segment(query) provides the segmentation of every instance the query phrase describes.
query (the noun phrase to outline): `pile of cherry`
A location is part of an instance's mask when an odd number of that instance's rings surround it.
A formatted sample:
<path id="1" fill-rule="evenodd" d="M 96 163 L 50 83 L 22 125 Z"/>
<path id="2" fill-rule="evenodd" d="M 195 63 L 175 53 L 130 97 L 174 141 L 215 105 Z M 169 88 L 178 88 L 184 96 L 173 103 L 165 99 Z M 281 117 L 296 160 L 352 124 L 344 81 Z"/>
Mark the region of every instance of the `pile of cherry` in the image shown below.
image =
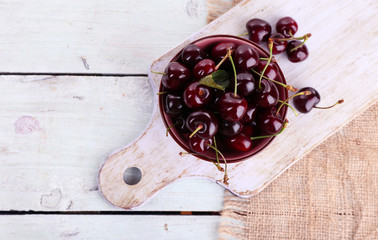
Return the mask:
<path id="1" fill-rule="evenodd" d="M 227 156 L 244 156 L 260 141 L 265 141 L 281 133 L 285 128 L 288 122 L 284 117 L 287 107 L 291 108 L 297 116 L 296 110 L 287 103 L 293 98 L 294 105 L 297 110 L 304 113 L 308 112 L 320 102 L 320 94 L 314 89 L 309 87 L 299 90 L 289 85 L 284 84 L 278 68 L 272 55 L 286 51 L 290 60 L 294 62 L 302 61 L 307 58 L 308 54 L 307 48 L 304 43 L 310 35 L 308 34 L 301 38 L 293 38 L 299 26 L 293 19 L 287 17 L 279 20 L 277 24 L 277 33 L 271 34 L 271 26 L 266 22 L 260 19 L 252 19 L 246 24 L 250 40 L 257 43 L 268 42 L 269 56 L 263 56 L 250 44 L 237 44 L 231 41 L 220 42 L 208 49 L 202 49 L 193 44 L 187 45 L 176 59 L 168 64 L 162 77 L 160 96 L 161 106 L 170 123 L 166 132 L 178 133 L 190 150 L 189 154 L 201 156 L 213 161 L 220 171 L 225 171 L 224 181 L 227 185 Z M 290 97 L 286 96 L 287 90 L 297 92 Z M 220 166 L 220 162 L 225 164 L 225 170 Z"/>

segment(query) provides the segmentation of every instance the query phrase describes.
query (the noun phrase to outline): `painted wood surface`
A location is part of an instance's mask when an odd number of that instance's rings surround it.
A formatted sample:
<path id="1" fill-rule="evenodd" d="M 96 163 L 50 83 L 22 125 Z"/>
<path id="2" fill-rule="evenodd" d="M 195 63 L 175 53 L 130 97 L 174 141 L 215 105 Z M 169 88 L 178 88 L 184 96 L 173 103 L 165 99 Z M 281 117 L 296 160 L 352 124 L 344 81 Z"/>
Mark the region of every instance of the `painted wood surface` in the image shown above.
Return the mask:
<path id="1" fill-rule="evenodd" d="M 0 76 L 0 163 L 0 210 L 67 211 L 87 211 L 120 210 L 108 204 L 99 194 L 97 184 L 98 171 L 106 156 L 138 137 L 146 126 L 151 116 L 153 101 L 153 96 L 151 88 L 146 77 L 88 77 L 66 76 Z M 206 180 L 193 179 L 189 181 L 181 181 L 167 188 L 139 210 L 166 211 L 218 211 L 222 210 L 223 189 Z"/>
<path id="2" fill-rule="evenodd" d="M 0 2 L 0 23 L 3 33 L 0 37 L 0 72 L 39 72 L 52 73 L 56 72 L 71 73 L 146 73 L 152 61 L 206 24 L 207 9 L 205 0 L 186 0 L 182 1 L 170 0 L 126 1 L 110 0 L 106 1 L 98 0 L 58 0 L 50 1 L 38 0 L 32 1 L 14 0 Z"/>
<path id="3" fill-rule="evenodd" d="M 220 216 L 147 216 L 113 215 L 23 215 L 17 216 L 12 215 L 8 216 L 0 216 L 0 231 L 1 239 L 26 239 L 30 240 L 51 239 L 89 239 L 94 240 L 155 239 L 190 240 L 195 239 L 202 240 L 208 240 L 217 239 L 217 233 L 213 230 L 218 228 L 217 220 Z"/>
<path id="4" fill-rule="evenodd" d="M 293 16 L 301 26 L 298 35 L 311 31 L 313 37 L 309 42 L 310 56 L 305 62 L 298 64 L 291 63 L 282 56 L 278 57 L 278 62 L 286 75 L 287 82 L 299 88 L 307 86 L 314 86 L 323 95 L 322 105 L 330 105 L 340 98 L 344 98 L 345 104 L 329 111 L 313 111 L 295 118 L 291 112 L 288 117 L 290 123 L 290 127 L 262 152 L 244 162 L 229 165 L 230 185 L 226 188 L 241 197 L 250 197 L 259 192 L 280 174 L 332 134 L 377 100 L 378 86 L 371 72 L 377 64 L 378 53 L 366 47 L 371 45 L 371 37 L 377 37 L 376 32 L 371 32 L 378 27 L 378 18 L 376 14 L 377 5 L 376 1 L 362 1 L 357 5 L 345 1 L 332 5 L 326 0 L 311 4 L 299 1 L 286 2 L 276 1 L 265 2 L 245 1 L 192 36 L 177 47 L 154 62 L 151 69 L 155 71 L 163 71 L 169 61 L 183 46 L 198 38 L 215 34 L 239 34 L 245 31 L 244 24 L 252 16 L 265 19 L 274 24 L 283 14 Z M 164 126 L 158 111 L 154 111 L 151 124 L 145 133 L 132 145 L 108 157 L 107 161 L 101 170 L 99 179 L 101 190 L 108 201 L 123 208 L 132 208 L 141 204 L 170 182 L 183 177 L 196 176 L 208 178 L 221 184 L 222 174 L 216 171 L 213 165 L 189 155 L 179 158 L 178 153 L 182 150 L 174 141 L 165 137 Z M 124 184 L 121 177 L 125 168 L 135 166 L 142 170 L 143 176 L 141 182 L 132 186 Z M 160 84 L 160 75 L 149 74 L 156 87 Z M 150 142 L 159 142 L 159 148 L 149 148 Z"/>

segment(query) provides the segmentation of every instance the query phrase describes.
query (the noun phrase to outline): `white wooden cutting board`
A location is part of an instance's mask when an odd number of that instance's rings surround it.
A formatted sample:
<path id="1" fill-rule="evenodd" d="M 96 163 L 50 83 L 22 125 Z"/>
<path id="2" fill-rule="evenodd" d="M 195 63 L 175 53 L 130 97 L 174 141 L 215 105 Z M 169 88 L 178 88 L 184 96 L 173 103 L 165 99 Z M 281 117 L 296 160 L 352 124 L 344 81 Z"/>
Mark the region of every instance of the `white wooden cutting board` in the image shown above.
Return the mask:
<path id="1" fill-rule="evenodd" d="M 252 1 L 246 0 L 241 3 L 213 22 L 152 63 L 151 71 L 163 71 L 170 60 L 184 46 L 190 42 L 202 37 L 217 34 L 237 35 L 245 32 L 244 26 L 249 19 L 255 17 L 265 19 L 273 25 L 280 17 L 291 16 L 299 23 L 298 37 L 310 31 L 313 35 L 307 44 L 311 55 L 306 61 L 296 64 L 289 62 L 284 54 L 276 58 L 285 75 L 287 82 L 299 88 L 311 86 L 317 89 L 322 96 L 321 105 L 329 105 L 341 98 L 345 100 L 344 104 L 328 111 L 316 110 L 296 117 L 289 111 L 288 118 L 290 122 L 288 129 L 263 151 L 247 160 L 239 163 L 229 164 L 229 186 L 224 186 L 221 180 L 223 176 L 212 164 L 189 155 L 180 157 L 178 153 L 183 150 L 170 137 L 166 137 L 165 128 L 158 109 L 157 95 L 155 98 L 154 110 L 150 124 L 142 135 L 135 142 L 107 158 L 99 173 L 99 185 L 102 193 L 109 202 L 116 206 L 127 209 L 133 208 L 142 204 L 162 188 L 175 180 L 186 177 L 202 177 L 210 179 L 222 185 L 235 194 L 242 197 L 250 197 L 259 192 L 284 171 L 361 112 L 377 101 L 378 85 L 375 78 L 378 62 L 378 54 L 376 50 L 378 22 L 376 1 L 330 1 L 326 0 L 314 1 Z M 135 185 L 126 185 L 123 180 L 123 172 L 130 167 L 140 168 L 142 175 L 141 181 Z M 150 74 L 151 83 L 156 93 L 160 82 L 160 75 Z"/>

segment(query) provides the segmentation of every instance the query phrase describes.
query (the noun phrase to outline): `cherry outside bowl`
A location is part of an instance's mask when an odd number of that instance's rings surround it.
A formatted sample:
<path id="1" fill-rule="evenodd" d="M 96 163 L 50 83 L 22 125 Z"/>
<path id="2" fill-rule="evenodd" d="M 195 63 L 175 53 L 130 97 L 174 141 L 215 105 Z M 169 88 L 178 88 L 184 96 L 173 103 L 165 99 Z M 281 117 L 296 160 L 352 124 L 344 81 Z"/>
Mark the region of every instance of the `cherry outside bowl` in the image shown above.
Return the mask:
<path id="1" fill-rule="evenodd" d="M 210 54 L 211 49 L 218 43 L 227 41 L 235 43 L 236 45 L 247 44 L 253 47 L 259 53 L 260 57 L 269 57 L 269 54 L 262 48 L 256 44 L 246 39 L 230 35 L 214 35 L 206 37 L 197 40 L 192 43 Z M 251 150 L 244 152 L 222 152 L 228 163 L 238 162 L 245 160 L 261 151 L 273 141 L 274 137 L 272 138 L 266 138 L 257 140 L 253 140 Z M 170 130 L 170 136 L 183 148 L 183 152 L 191 152 L 188 143 L 187 138 L 189 134 L 183 134 L 176 130 L 173 126 Z M 173 122 L 171 117 L 165 113 L 164 95 L 163 94 L 159 96 L 159 106 L 161 115 L 166 128 L 173 125 Z M 208 151 L 204 154 L 195 156 L 201 159 L 208 161 L 216 160 L 215 151 Z M 284 101 L 289 94 L 285 88 L 277 86 L 278 90 L 279 90 L 280 100 Z M 277 63 L 276 63 L 279 73 L 276 80 L 286 84 L 286 81 L 282 72 Z M 181 49 L 171 61 L 172 62 L 181 62 L 180 55 Z M 283 106 L 281 112 L 283 119 L 286 117 L 287 107 Z M 160 85 L 159 92 L 165 91 L 164 86 Z M 223 162 L 221 157 L 219 162 Z"/>

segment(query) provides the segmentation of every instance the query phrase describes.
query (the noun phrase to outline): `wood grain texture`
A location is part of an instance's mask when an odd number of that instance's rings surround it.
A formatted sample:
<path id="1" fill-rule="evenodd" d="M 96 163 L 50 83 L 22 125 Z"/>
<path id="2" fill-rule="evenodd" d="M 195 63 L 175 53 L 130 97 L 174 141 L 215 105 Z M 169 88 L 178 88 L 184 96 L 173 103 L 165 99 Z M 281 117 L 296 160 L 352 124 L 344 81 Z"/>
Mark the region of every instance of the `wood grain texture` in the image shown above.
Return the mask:
<path id="1" fill-rule="evenodd" d="M 52 73 L 56 72 L 73 73 L 146 73 L 152 61 L 206 24 L 206 18 L 207 12 L 206 1 L 194 0 L 177 1 L 173 0 L 128 1 L 61 0 L 49 1 L 39 0 L 33 1 L 15 0 L 13 1 L 2 1 L 0 5 L 0 23 L 3 33 L 0 37 L 0 72 L 39 72 Z"/>
<path id="2" fill-rule="evenodd" d="M 49 239 L 80 239 L 103 240 L 144 239 L 172 239 L 193 240 L 191 239 L 206 240 L 217 239 L 217 234 L 216 230 L 219 224 L 219 216 L 140 216 L 118 215 L 26 215 L 14 216 L 0 216 L 0 234 L 3 239 L 28 239 L 32 240 Z"/>
<path id="3" fill-rule="evenodd" d="M 289 128 L 262 152 L 244 162 L 229 165 L 230 185 L 226 188 L 241 197 L 249 197 L 259 192 L 280 174 L 332 134 L 377 100 L 378 86 L 371 71 L 378 63 L 378 52 L 366 47 L 371 45 L 371 40 L 377 38 L 378 18 L 376 14 L 377 5 L 375 1 L 362 1 L 357 5 L 349 1 L 337 1 L 333 4 L 323 0 L 311 4 L 299 1 L 282 2 L 244 1 L 166 54 L 154 62 L 151 69 L 155 71 L 163 71 L 170 60 L 183 46 L 196 39 L 215 34 L 227 34 L 236 35 L 244 32 L 244 24 L 251 16 L 265 19 L 272 23 L 276 22 L 283 15 L 289 15 L 296 19 L 300 26 L 299 35 L 310 32 L 314 35 L 309 42 L 310 56 L 304 63 L 294 64 L 285 59 L 284 55 L 277 58 L 288 82 L 298 88 L 312 86 L 319 90 L 323 98 L 320 104 L 329 105 L 342 97 L 346 101 L 343 105 L 329 111 L 313 111 L 295 118 L 293 113 L 289 113 L 288 118 L 290 122 Z M 116 205 L 125 208 L 130 208 L 140 205 L 160 189 L 177 178 L 196 176 L 208 178 L 220 183 L 221 175 L 211 163 L 199 160 L 192 156 L 179 157 L 180 147 L 170 138 L 166 139 L 163 124 L 155 105 L 152 122 L 145 134 L 132 145 L 108 157 L 100 173 L 100 187 L 107 200 Z M 138 185 L 128 186 L 122 182 L 121 174 L 129 165 L 141 168 L 144 176 Z M 156 87 L 160 84 L 160 76 L 149 74 Z M 150 147 L 150 142 L 159 142 L 159 148 Z"/>
<path id="4" fill-rule="evenodd" d="M 101 164 L 107 155 L 138 137 L 146 127 L 151 115 L 153 103 L 152 90 L 146 77 L 97 77 L 47 76 L 0 76 L 0 164 L 0 210 L 67 211 L 88 211 L 117 210 L 102 199 L 97 186 L 97 175 Z M 222 207 L 223 189 L 205 180 L 181 181 L 167 188 L 139 210 L 166 211 L 220 211 Z"/>

